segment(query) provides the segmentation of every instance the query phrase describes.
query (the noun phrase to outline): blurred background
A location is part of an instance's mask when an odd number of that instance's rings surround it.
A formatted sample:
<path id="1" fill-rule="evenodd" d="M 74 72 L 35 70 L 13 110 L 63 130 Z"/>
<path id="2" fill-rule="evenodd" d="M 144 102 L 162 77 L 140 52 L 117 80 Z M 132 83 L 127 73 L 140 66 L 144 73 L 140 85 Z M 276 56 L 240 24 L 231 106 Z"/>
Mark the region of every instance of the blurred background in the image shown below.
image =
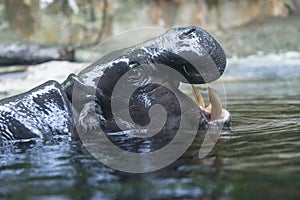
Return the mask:
<path id="1" fill-rule="evenodd" d="M 243 56 L 260 52 L 279 52 L 291 50 L 299 51 L 298 39 L 300 27 L 299 19 L 300 9 L 300 0 L 192 0 L 188 1 L 178 0 L 57 0 L 0 0 L 0 44 L 23 43 L 31 43 L 47 45 L 63 46 L 67 45 L 75 48 L 82 48 L 99 43 L 107 38 L 127 30 L 144 27 L 164 27 L 168 28 L 180 26 L 193 25 L 202 27 L 213 33 L 225 48 L 228 56 L 239 55 Z"/>
<path id="2" fill-rule="evenodd" d="M 159 34 L 172 27 L 195 25 L 206 29 L 221 43 L 227 55 L 228 64 L 225 72 L 220 80 L 210 86 L 216 90 L 222 101 L 223 105 L 232 114 L 232 130 L 221 135 L 217 144 L 207 157 L 200 159 L 196 156 L 202 143 L 201 137 L 195 140 L 189 151 L 169 167 L 156 172 L 143 174 L 129 174 L 116 171 L 99 163 L 76 141 L 49 141 L 29 146 L 15 145 L 0 147 L 0 199 L 168 199 L 299 199 L 300 177 L 300 102 L 299 98 L 300 58 L 300 0 L 127 0 L 0 0 L 0 99 L 29 90 L 51 79 L 63 82 L 70 73 L 76 73 L 111 50 L 119 47 L 123 48 L 129 43 L 143 41 L 142 34 L 147 33 L 150 38 Z M 199 86 L 204 97 L 208 100 L 206 86 Z M 183 91 L 192 96 L 190 85 Z M 150 30 L 144 27 L 155 27 Z M 120 36 L 112 37 L 128 31 Z"/>

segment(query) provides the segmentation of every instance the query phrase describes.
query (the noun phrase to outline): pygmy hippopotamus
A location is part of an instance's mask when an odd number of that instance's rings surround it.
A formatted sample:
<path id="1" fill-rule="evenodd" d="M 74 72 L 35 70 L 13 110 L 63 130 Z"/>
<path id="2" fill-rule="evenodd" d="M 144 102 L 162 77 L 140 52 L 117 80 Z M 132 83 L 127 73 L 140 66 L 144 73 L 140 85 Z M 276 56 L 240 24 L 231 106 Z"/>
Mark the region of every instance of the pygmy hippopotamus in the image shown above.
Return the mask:
<path id="1" fill-rule="evenodd" d="M 72 74 L 62 83 L 51 80 L 25 93 L 1 100 L 0 105 L 0 131 L 2 142 L 17 141 L 27 141 L 36 138 L 51 138 L 55 136 L 65 135 L 74 136 L 80 131 L 85 132 L 96 132 L 100 129 L 105 132 L 114 132 L 126 129 L 130 130 L 139 127 L 146 127 L 154 121 L 151 117 L 151 107 L 158 104 L 165 108 L 166 119 L 159 131 L 177 130 L 179 126 L 182 116 L 186 115 L 188 119 L 186 123 L 197 123 L 198 129 L 207 129 L 211 123 L 221 122 L 225 128 L 230 126 L 230 114 L 220 106 L 212 104 L 211 110 L 197 105 L 192 99 L 178 89 L 180 82 L 192 84 L 203 84 L 211 82 L 219 78 L 224 72 L 226 65 L 226 56 L 221 46 L 211 35 L 201 28 L 190 26 L 172 29 L 158 37 L 135 46 L 113 52 L 108 54 L 82 71 L 77 75 Z M 211 91 L 211 102 L 219 101 L 217 96 Z M 124 113 L 130 114 L 130 120 L 126 119 Z M 125 97 L 131 92 L 129 99 Z M 160 119 L 155 119 L 158 124 Z M 113 108 L 113 104 L 118 105 Z"/>

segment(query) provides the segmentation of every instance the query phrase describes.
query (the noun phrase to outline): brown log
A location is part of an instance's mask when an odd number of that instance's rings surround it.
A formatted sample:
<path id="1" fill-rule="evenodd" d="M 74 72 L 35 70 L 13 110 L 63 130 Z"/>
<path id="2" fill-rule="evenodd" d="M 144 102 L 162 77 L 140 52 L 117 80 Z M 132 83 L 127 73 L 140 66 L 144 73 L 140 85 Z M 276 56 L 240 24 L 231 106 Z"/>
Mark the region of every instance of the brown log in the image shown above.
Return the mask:
<path id="1" fill-rule="evenodd" d="M 37 45 L 0 45 L 0 65 L 4 66 L 11 65 L 29 65 L 38 64 L 54 60 L 67 61 L 73 61 L 75 60 L 74 55 L 74 49 L 70 47 L 63 48 L 49 47 L 45 47 Z"/>

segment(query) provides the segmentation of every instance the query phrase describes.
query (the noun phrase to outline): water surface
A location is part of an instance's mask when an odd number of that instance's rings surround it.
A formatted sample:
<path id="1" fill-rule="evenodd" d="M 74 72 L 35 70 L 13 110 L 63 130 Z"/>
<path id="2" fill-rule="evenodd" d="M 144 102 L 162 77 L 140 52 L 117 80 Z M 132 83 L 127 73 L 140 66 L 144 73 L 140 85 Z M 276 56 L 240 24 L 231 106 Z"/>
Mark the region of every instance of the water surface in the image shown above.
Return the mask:
<path id="1" fill-rule="evenodd" d="M 205 159 L 198 159 L 197 154 L 202 141 L 197 137 L 190 149 L 178 160 L 170 166 L 158 171 L 144 174 L 129 174 L 116 171 L 103 165 L 93 158 L 78 142 L 66 139 L 52 142 L 40 142 L 30 145 L 4 147 L 0 148 L 0 199 L 118 199 L 172 199 L 176 198 L 195 199 L 299 199 L 300 195 L 300 99 L 299 79 L 279 80 L 239 82 L 225 82 L 227 109 L 232 113 L 232 131 L 223 134 L 214 148 Z"/>

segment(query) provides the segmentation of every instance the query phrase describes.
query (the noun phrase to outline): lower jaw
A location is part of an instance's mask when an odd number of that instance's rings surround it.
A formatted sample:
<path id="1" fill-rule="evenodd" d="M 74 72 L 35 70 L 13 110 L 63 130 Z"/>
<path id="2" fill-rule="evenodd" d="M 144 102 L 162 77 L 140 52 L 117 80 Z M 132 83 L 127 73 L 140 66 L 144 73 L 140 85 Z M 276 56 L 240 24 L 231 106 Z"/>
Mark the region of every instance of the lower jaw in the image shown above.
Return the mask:
<path id="1" fill-rule="evenodd" d="M 231 119 L 230 115 L 228 111 L 224 109 L 222 111 L 222 118 L 221 118 L 217 120 L 211 120 L 211 114 L 209 111 L 200 108 L 202 112 L 206 119 L 205 121 L 207 121 L 202 126 L 200 122 L 199 129 L 200 130 L 231 130 Z"/>

